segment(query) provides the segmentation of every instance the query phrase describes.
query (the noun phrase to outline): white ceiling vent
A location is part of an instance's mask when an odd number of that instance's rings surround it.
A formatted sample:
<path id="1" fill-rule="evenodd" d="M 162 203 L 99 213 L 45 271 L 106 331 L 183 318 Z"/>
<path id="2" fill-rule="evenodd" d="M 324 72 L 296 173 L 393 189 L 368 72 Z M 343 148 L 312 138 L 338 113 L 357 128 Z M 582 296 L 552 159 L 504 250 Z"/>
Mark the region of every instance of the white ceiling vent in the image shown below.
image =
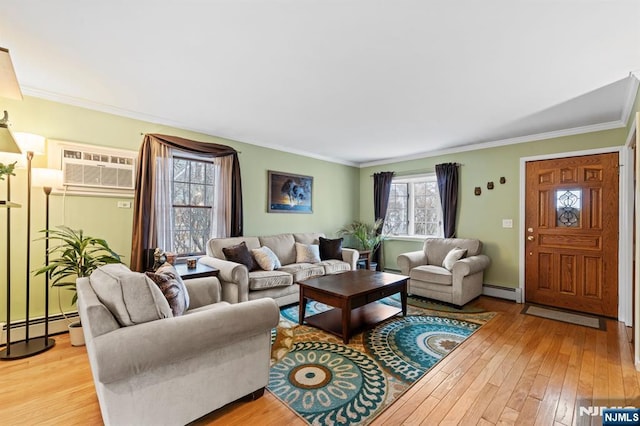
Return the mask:
<path id="1" fill-rule="evenodd" d="M 137 152 L 59 141 L 49 141 L 49 167 L 58 168 L 63 171 L 63 183 L 68 193 L 95 195 L 133 196 L 133 191 L 135 187 L 135 172 L 137 157 Z"/>

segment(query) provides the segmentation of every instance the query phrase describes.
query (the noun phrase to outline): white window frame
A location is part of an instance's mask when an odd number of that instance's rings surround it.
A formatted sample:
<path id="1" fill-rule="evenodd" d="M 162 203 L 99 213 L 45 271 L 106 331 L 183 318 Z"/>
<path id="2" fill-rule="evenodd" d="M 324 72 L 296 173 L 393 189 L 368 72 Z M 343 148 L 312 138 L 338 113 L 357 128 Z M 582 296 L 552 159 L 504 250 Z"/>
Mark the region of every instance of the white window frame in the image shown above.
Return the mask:
<path id="1" fill-rule="evenodd" d="M 171 239 L 173 248 L 176 249 L 175 245 L 176 237 L 175 216 L 177 208 L 182 208 L 201 207 L 210 209 L 211 212 L 209 216 L 209 229 L 211 233 L 215 227 L 213 222 L 216 211 L 215 201 L 211 206 L 205 205 L 201 206 L 181 205 L 174 205 L 174 186 L 176 182 L 172 166 L 171 175 L 171 219 L 172 223 L 171 230 Z M 202 156 L 195 154 L 182 151 L 175 151 L 172 155 L 172 163 L 177 159 L 196 162 L 209 163 L 213 164 L 214 168 L 218 167 L 210 157 Z M 205 252 L 192 252 L 188 253 L 177 253 L 180 258 L 184 257 L 204 255 Z M 217 176 L 213 186 L 214 192 L 218 191 L 219 180 Z M 189 184 L 191 184 L 191 178 L 189 178 Z M 214 194 L 214 200 L 217 198 Z M 212 238 L 210 234 L 208 238 Z"/>
<path id="2" fill-rule="evenodd" d="M 429 237 L 443 237 L 443 229 L 442 210 L 437 189 L 437 179 L 435 173 L 428 174 L 416 175 L 392 178 L 392 184 L 408 184 L 407 219 L 408 217 L 407 234 L 385 234 L 392 239 L 415 239 L 413 238 L 421 239 Z M 438 194 L 438 209 L 439 235 L 415 234 L 415 190 L 413 184 L 423 182 L 436 182 L 436 191 Z"/>

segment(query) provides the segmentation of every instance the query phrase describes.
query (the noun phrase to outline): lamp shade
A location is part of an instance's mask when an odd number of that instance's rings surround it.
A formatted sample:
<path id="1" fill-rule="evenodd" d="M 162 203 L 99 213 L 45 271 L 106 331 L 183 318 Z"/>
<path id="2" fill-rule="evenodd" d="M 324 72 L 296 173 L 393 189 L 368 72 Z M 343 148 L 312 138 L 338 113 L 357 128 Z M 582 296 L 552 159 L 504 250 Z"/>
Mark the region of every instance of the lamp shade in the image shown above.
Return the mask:
<path id="1" fill-rule="evenodd" d="M 32 185 L 35 187 L 40 187 L 59 188 L 63 186 L 63 179 L 62 170 L 57 169 L 43 168 L 32 168 Z"/>
<path id="2" fill-rule="evenodd" d="M 9 127 L 8 119 L 8 115 L 7 111 L 4 111 L 4 115 L 2 119 L 0 119 L 0 152 L 21 153 L 20 147 L 18 145 Z"/>
<path id="3" fill-rule="evenodd" d="M 31 152 L 36 155 L 41 155 L 45 153 L 45 137 L 39 135 L 28 133 L 16 132 L 15 137 L 23 153 Z"/>
<path id="4" fill-rule="evenodd" d="M 8 49 L 0 47 L 0 96 L 17 100 L 22 100 L 23 98 L 21 91 L 15 72 Z"/>

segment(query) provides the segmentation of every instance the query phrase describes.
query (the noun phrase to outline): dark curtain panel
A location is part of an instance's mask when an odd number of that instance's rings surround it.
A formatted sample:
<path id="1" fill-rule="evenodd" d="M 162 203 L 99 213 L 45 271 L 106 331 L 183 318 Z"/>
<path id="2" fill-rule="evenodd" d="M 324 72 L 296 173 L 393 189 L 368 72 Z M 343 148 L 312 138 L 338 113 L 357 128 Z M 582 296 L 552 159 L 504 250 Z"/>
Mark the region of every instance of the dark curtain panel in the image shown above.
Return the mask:
<path id="1" fill-rule="evenodd" d="M 380 172 L 374 174 L 374 212 L 375 220 L 380 219 L 384 221 L 387 211 L 391 185 L 394 174 L 394 172 Z M 373 252 L 372 261 L 377 263 L 377 270 L 382 271 L 382 265 L 380 261 L 380 248 L 379 248 Z M 377 233 L 380 234 L 385 223 L 378 229 Z"/>
<path id="2" fill-rule="evenodd" d="M 233 163 L 231 197 L 232 203 L 231 236 L 241 236 L 243 224 L 241 179 L 238 152 L 229 146 L 190 140 L 174 136 L 155 134 L 146 134 L 139 152 L 134 203 L 133 232 L 131 260 L 131 269 L 135 271 L 143 271 L 145 266 L 145 250 L 156 247 L 154 202 L 155 174 L 156 157 L 154 153 L 159 145 L 163 145 L 173 148 L 198 154 L 212 158 L 216 157 L 233 156 Z"/>
<path id="3" fill-rule="evenodd" d="M 445 163 L 436 165 L 436 175 L 443 213 L 443 229 L 445 238 L 453 238 L 456 234 L 456 221 L 458 194 L 458 169 L 459 165 L 456 163 Z"/>

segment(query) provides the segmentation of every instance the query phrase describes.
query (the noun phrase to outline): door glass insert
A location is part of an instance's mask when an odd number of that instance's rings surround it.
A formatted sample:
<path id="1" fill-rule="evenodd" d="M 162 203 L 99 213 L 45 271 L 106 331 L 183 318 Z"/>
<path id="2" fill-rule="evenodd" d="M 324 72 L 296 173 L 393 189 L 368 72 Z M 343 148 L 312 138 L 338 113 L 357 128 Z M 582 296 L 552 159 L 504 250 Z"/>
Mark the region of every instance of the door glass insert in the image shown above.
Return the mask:
<path id="1" fill-rule="evenodd" d="M 558 227 L 577 227 L 580 225 L 581 207 L 581 189 L 575 189 L 569 190 L 563 189 L 556 191 L 556 204 L 557 220 L 556 222 Z"/>

